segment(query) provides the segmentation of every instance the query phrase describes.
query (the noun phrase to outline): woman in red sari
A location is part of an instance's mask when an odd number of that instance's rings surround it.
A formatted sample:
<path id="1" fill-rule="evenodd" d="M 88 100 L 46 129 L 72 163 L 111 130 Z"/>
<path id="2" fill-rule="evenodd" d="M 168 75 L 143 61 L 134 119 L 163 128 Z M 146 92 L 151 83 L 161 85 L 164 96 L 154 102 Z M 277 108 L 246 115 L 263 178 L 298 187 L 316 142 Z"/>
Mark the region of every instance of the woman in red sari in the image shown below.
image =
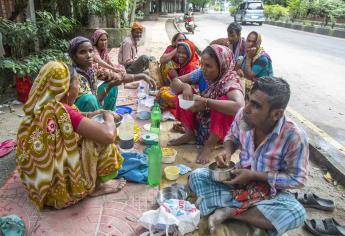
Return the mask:
<path id="1" fill-rule="evenodd" d="M 187 38 L 185 35 L 185 34 L 178 32 L 180 33 L 177 33 L 173 36 L 171 45 L 168 46 L 161 57 L 160 58 L 160 62 L 162 65 L 162 66 L 172 60 L 173 61 L 176 63 L 178 62 L 176 60 L 177 44 L 180 42 L 187 39 Z"/>
<path id="2" fill-rule="evenodd" d="M 200 58 L 196 50 L 196 46 L 189 40 L 185 39 L 185 40 L 178 42 L 176 49 L 176 54 L 173 62 L 174 64 L 174 66 L 165 69 L 165 72 L 161 74 L 170 74 L 172 70 L 176 71 L 177 75 L 180 76 L 185 75 L 190 73 L 199 67 L 199 60 Z M 166 76 L 166 80 L 163 76 L 163 80 L 167 86 L 162 87 L 158 95 L 158 99 L 160 104 L 163 108 L 170 108 L 174 109 L 176 106 L 176 100 L 177 98 L 169 86 L 170 84 L 170 80 L 169 76 Z"/>
<path id="3" fill-rule="evenodd" d="M 173 78 L 171 86 L 176 94 L 183 93 L 184 99 L 191 100 L 194 96 L 195 104 L 188 110 L 183 110 L 179 105 L 177 100 L 176 117 L 183 125 L 185 130 L 185 134 L 178 138 L 170 141 L 168 145 L 179 145 L 187 143 L 195 138 L 198 145 L 203 145 L 202 150 L 197 159 L 197 163 L 206 164 L 209 160 L 212 153 L 212 149 L 218 142 L 223 141 L 226 134 L 229 129 L 234 117 L 237 112 L 244 104 L 244 97 L 243 90 L 239 78 L 234 69 L 234 65 L 233 54 L 229 48 L 221 45 L 210 45 L 203 51 L 201 60 L 202 64 L 202 69 L 197 70 L 189 75 L 178 78 L 177 74 L 171 75 Z M 207 82 L 207 88 L 201 91 L 200 95 L 193 94 L 195 90 L 191 87 L 191 83 L 195 84 L 204 83 L 205 79 Z"/>

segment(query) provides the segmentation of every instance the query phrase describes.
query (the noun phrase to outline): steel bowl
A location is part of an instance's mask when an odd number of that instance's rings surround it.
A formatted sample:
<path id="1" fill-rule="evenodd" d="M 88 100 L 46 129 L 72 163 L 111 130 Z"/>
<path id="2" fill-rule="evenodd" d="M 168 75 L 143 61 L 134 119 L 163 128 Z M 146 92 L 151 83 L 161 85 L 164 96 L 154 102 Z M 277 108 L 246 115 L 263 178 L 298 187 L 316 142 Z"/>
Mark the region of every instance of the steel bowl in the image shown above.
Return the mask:
<path id="1" fill-rule="evenodd" d="M 97 122 L 102 123 L 104 122 L 103 114 L 101 113 L 99 114 L 98 114 L 92 117 L 91 119 Z M 117 121 L 116 119 L 115 122 L 116 127 L 117 127 L 121 124 L 123 117 L 122 115 L 118 114 L 116 114 L 118 117 Z"/>
<path id="2" fill-rule="evenodd" d="M 157 195 L 156 198 L 156 200 L 157 204 L 162 205 L 165 201 L 166 200 L 173 199 L 186 200 L 188 197 L 188 193 L 185 186 L 181 187 L 178 185 L 173 185 L 168 187 L 167 187 L 160 190 Z"/>
<path id="3" fill-rule="evenodd" d="M 218 167 L 218 166 L 216 162 L 214 162 L 210 164 L 208 168 L 209 170 L 209 174 L 212 180 L 220 182 L 228 180 L 231 180 L 233 177 L 232 170 L 234 170 L 235 164 L 234 162 L 230 162 L 228 167 L 222 168 Z"/>

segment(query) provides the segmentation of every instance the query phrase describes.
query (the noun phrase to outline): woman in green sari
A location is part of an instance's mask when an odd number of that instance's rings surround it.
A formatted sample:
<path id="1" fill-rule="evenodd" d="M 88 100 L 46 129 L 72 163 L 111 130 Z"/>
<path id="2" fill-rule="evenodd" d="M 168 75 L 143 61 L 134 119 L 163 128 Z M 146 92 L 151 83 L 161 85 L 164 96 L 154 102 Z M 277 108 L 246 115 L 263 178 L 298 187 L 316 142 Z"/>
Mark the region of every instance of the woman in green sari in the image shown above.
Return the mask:
<path id="1" fill-rule="evenodd" d="M 102 108 L 105 110 L 110 110 L 114 111 L 116 108 L 116 101 L 118 93 L 118 86 L 124 83 L 128 83 L 136 81 L 143 80 L 148 83 L 151 87 L 155 87 L 155 83 L 154 80 L 144 73 L 132 75 L 123 73 L 116 73 L 106 69 L 93 65 L 94 51 L 91 41 L 88 39 L 80 36 L 71 40 L 70 43 L 68 52 L 74 64 L 76 71 L 80 74 L 79 85 L 79 90 L 78 97 L 75 104 L 81 112 L 91 112 Z"/>

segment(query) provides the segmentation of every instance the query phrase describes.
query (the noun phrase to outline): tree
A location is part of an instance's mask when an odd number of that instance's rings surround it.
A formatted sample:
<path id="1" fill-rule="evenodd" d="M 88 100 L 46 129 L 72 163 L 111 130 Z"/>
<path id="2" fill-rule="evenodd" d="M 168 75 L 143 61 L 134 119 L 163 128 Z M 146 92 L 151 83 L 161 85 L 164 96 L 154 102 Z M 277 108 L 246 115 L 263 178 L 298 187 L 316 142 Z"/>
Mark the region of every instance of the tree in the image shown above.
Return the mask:
<path id="1" fill-rule="evenodd" d="M 324 22 L 325 26 L 328 25 L 329 21 L 331 21 L 333 27 L 335 23 L 337 18 L 344 17 L 345 15 L 345 5 L 344 1 L 340 0 L 319 0 L 314 3 L 314 7 L 313 11 L 318 15 L 322 17 L 324 17 Z"/>
<path id="2" fill-rule="evenodd" d="M 190 0 L 191 3 L 195 5 L 200 7 L 202 10 L 203 12 L 203 10 L 207 4 L 211 2 L 211 0 Z"/>

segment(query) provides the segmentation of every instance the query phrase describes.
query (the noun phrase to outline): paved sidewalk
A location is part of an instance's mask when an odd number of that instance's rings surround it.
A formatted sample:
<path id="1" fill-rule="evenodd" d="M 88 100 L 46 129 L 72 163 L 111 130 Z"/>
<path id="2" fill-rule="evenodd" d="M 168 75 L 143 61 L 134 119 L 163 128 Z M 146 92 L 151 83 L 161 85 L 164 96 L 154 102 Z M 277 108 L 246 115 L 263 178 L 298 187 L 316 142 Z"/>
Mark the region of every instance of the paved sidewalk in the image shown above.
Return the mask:
<path id="1" fill-rule="evenodd" d="M 19 216 L 24 220 L 26 228 L 26 235 L 59 236 L 82 235 L 133 236 L 140 235 L 144 229 L 136 220 L 141 216 L 142 212 L 146 211 L 154 207 L 157 189 L 143 184 L 127 183 L 123 190 L 118 193 L 101 196 L 92 198 L 88 197 L 75 205 L 61 210 L 49 209 L 47 208 L 40 212 L 32 204 L 28 198 L 25 189 L 21 183 L 17 172 L 15 170 L 0 188 L 0 216 L 4 215 L 15 214 Z M 159 58 L 161 53 L 169 43 L 169 39 L 165 31 L 165 20 L 142 22 L 146 29 L 144 45 L 139 48 L 139 53 L 151 55 Z M 121 87 L 119 97 L 124 95 L 133 96 L 133 91 L 126 91 Z M 112 61 L 117 62 L 117 49 L 113 49 L 110 54 Z M 21 119 L 12 119 L 13 129 L 16 130 Z M 16 110 L 21 110 L 21 107 L 17 107 Z M 13 157 L 11 163 L 14 164 Z"/>

